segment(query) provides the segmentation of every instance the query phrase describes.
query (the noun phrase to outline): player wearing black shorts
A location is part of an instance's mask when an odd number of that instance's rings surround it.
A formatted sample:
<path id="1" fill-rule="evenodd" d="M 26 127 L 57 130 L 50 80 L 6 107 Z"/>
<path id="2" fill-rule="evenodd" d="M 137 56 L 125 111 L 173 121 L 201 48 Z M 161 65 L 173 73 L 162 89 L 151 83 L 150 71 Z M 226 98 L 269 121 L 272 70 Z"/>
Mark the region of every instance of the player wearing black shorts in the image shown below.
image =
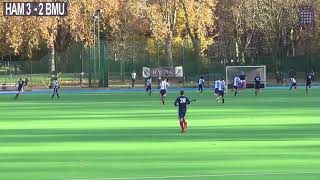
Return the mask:
<path id="1" fill-rule="evenodd" d="M 233 84 L 234 96 L 237 96 L 239 85 L 240 81 L 241 81 L 239 77 L 237 75 L 234 79 Z"/>
<path id="2" fill-rule="evenodd" d="M 175 106 L 179 106 L 178 115 L 180 125 L 181 129 L 181 133 L 183 133 L 187 131 L 187 123 L 185 119 L 185 116 L 187 112 L 187 105 L 188 105 L 192 102 L 185 96 L 184 95 L 184 91 L 180 91 L 180 96 L 176 98 L 176 99 L 174 103 Z"/>
<path id="3" fill-rule="evenodd" d="M 225 78 L 219 78 L 221 79 L 218 83 L 218 96 L 216 100 L 218 101 L 216 102 L 220 102 L 220 98 L 222 101 L 223 104 L 225 102 L 224 95 L 226 85 L 224 79 Z"/>
<path id="4" fill-rule="evenodd" d="M 201 77 L 198 81 L 198 91 L 202 92 L 201 93 L 202 95 L 203 91 L 204 85 L 205 80 L 204 82 L 204 77 Z"/>
<path id="5" fill-rule="evenodd" d="M 291 77 L 290 79 L 291 83 L 292 83 L 290 87 L 290 91 L 292 91 L 293 87 L 295 90 L 297 87 L 297 82 L 295 78 Z"/>
<path id="6" fill-rule="evenodd" d="M 55 94 L 56 96 L 57 94 L 58 100 L 60 97 L 58 91 L 59 87 L 60 89 L 60 84 L 58 80 L 54 80 L 52 83 L 53 92 L 52 97 L 53 100 Z"/>
<path id="7" fill-rule="evenodd" d="M 151 96 L 152 90 L 152 81 L 151 77 L 149 77 L 146 82 L 146 92 L 149 92 L 149 96 Z"/>
<path id="8" fill-rule="evenodd" d="M 260 93 L 261 79 L 259 75 L 258 75 L 254 78 L 255 84 L 255 96 L 258 96 L 259 92 Z"/>
<path id="9" fill-rule="evenodd" d="M 167 89 L 169 86 L 168 79 L 166 80 L 163 78 L 162 82 L 160 84 L 160 93 L 162 102 L 163 108 L 165 107 L 165 103 L 167 91 Z"/>
<path id="10" fill-rule="evenodd" d="M 306 92 L 307 94 L 310 88 L 311 88 L 312 82 L 312 76 L 309 74 L 308 74 L 305 79 L 306 81 Z"/>
<path id="11" fill-rule="evenodd" d="M 23 89 L 25 85 L 25 81 L 23 81 L 20 77 L 20 79 L 17 84 L 18 84 L 18 87 L 17 92 L 15 98 L 16 99 L 17 99 L 21 92 L 22 94 L 23 90 Z"/>

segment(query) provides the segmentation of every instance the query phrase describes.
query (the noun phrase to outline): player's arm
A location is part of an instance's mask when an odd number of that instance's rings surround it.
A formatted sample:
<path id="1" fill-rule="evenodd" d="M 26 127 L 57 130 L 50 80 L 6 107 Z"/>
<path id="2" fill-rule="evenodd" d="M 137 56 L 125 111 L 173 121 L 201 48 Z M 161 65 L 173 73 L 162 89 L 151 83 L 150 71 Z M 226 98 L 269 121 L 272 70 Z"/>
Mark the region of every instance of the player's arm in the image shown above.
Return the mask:
<path id="1" fill-rule="evenodd" d="M 177 98 L 174 103 L 174 106 L 178 106 L 179 102 L 179 99 Z"/>
<path id="2" fill-rule="evenodd" d="M 186 104 L 190 104 L 191 102 L 187 97 L 186 100 Z"/>

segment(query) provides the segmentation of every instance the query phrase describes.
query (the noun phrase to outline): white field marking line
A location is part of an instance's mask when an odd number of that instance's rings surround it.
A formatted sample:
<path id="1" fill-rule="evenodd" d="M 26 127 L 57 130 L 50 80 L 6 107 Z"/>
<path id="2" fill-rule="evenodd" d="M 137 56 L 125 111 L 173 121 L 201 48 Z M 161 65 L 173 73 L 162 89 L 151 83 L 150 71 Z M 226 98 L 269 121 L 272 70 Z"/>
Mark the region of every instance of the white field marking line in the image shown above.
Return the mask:
<path id="1" fill-rule="evenodd" d="M 211 177 L 221 177 L 244 176 L 263 176 L 282 175 L 311 175 L 320 174 L 320 170 L 319 172 L 275 172 L 257 173 L 244 173 L 226 174 L 216 174 L 198 175 L 180 176 L 158 176 L 140 177 L 123 177 L 115 178 L 117 177 L 109 178 L 101 178 L 83 179 L 68 179 L 71 180 L 129 180 L 148 179 L 162 179 L 181 178 L 192 178 Z"/>

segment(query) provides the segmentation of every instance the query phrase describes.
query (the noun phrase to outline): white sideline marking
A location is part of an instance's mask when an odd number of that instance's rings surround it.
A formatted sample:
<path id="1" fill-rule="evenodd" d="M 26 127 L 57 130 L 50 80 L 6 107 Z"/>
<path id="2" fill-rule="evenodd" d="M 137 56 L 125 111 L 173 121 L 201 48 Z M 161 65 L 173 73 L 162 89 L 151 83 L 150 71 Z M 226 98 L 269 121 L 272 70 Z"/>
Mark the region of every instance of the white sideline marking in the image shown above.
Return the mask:
<path id="1" fill-rule="evenodd" d="M 117 177 L 109 178 L 101 178 L 83 179 L 68 179 L 71 180 L 129 180 L 148 179 L 162 179 L 181 178 L 192 178 L 211 177 L 219 177 L 238 176 L 261 176 L 280 175 L 301 175 L 306 174 L 304 175 L 311 174 L 320 174 L 320 172 L 268 172 L 264 173 L 244 173 L 226 174 L 213 174 L 201 175 L 177 176 L 161 176 L 137 177 L 123 177 L 115 178 Z"/>

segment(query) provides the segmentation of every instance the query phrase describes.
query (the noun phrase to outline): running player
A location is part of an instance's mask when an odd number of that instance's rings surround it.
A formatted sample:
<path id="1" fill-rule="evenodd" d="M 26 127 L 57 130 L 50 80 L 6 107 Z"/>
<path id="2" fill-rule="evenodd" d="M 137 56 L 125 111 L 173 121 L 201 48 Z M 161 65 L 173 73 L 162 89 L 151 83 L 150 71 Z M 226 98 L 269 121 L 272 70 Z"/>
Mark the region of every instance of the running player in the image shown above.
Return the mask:
<path id="1" fill-rule="evenodd" d="M 179 106 L 178 116 L 180 124 L 181 129 L 181 133 L 183 133 L 187 131 L 187 123 L 185 119 L 185 117 L 187 110 L 187 105 L 189 105 L 191 101 L 185 96 L 184 95 L 184 91 L 180 91 L 180 96 L 178 97 L 177 98 L 174 103 L 175 106 Z"/>
<path id="2" fill-rule="evenodd" d="M 21 92 L 22 93 L 23 92 L 25 84 L 25 80 L 24 82 L 20 77 L 20 79 L 17 84 L 18 86 L 17 92 L 15 98 L 16 99 L 17 99 Z"/>
<path id="3" fill-rule="evenodd" d="M 152 90 L 152 81 L 151 77 L 149 77 L 146 82 L 146 92 L 149 92 L 149 96 L 151 96 Z"/>
<path id="4" fill-rule="evenodd" d="M 258 96 L 259 92 L 260 93 L 261 79 L 259 75 L 258 75 L 254 78 L 255 84 L 255 96 Z"/>
<path id="5" fill-rule="evenodd" d="M 215 90 L 214 92 L 215 96 L 219 97 L 217 96 L 219 96 L 218 93 L 219 95 L 218 91 L 220 79 L 219 79 L 217 80 L 216 80 L 214 84 Z"/>
<path id="6" fill-rule="evenodd" d="M 52 85 L 53 91 L 52 98 L 53 100 L 55 93 L 57 96 L 59 100 L 60 97 L 58 91 L 59 87 L 60 89 L 60 84 L 58 80 L 53 80 Z"/>
<path id="7" fill-rule="evenodd" d="M 166 78 L 163 78 L 161 83 L 160 84 L 160 92 L 163 106 L 164 108 L 165 104 L 166 97 L 167 91 L 168 86 L 169 88 L 169 83 L 164 79 Z"/>
<path id="8" fill-rule="evenodd" d="M 240 80 L 239 76 L 236 76 L 234 79 L 233 86 L 234 92 L 234 96 L 237 96 L 237 94 L 239 86 Z"/>
<path id="9" fill-rule="evenodd" d="M 295 78 L 291 77 L 290 80 L 292 84 L 290 88 L 290 91 L 292 91 L 292 88 L 296 89 L 297 87 L 297 83 Z"/>
<path id="10" fill-rule="evenodd" d="M 308 73 L 305 79 L 306 81 L 306 92 L 307 94 L 310 88 L 311 88 L 312 80 L 312 76 L 309 74 Z"/>
<path id="11" fill-rule="evenodd" d="M 221 98 L 222 99 L 222 103 L 224 103 L 225 102 L 224 97 L 225 85 L 226 85 L 224 80 L 222 77 L 218 84 L 218 96 L 217 100 L 219 103 Z"/>
<path id="12" fill-rule="evenodd" d="M 204 86 L 204 82 L 205 82 L 203 75 L 198 81 L 198 93 L 200 90 L 201 94 L 202 96 Z"/>

